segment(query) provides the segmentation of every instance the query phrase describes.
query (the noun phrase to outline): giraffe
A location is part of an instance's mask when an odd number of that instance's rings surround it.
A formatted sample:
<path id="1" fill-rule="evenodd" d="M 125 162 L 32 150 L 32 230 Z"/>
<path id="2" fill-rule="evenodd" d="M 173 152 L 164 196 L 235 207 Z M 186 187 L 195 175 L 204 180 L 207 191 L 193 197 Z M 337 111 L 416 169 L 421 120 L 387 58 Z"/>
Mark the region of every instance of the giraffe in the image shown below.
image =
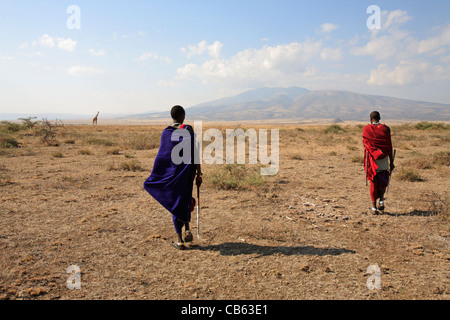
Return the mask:
<path id="1" fill-rule="evenodd" d="M 93 125 L 97 125 L 98 117 L 99 113 L 99 111 L 95 117 L 94 117 L 93 121 Z"/>

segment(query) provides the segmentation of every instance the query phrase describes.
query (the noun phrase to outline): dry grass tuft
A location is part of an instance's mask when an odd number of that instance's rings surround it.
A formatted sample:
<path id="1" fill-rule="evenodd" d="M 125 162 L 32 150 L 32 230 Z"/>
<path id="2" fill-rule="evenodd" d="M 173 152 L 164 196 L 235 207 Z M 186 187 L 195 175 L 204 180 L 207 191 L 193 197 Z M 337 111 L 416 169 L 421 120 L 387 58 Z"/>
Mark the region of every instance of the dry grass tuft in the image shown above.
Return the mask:
<path id="1" fill-rule="evenodd" d="M 405 181 L 414 182 L 418 182 L 423 181 L 423 180 L 419 174 L 418 172 L 413 169 L 409 168 L 403 168 L 398 171 L 397 176 L 400 180 Z"/>
<path id="2" fill-rule="evenodd" d="M 242 165 L 234 164 L 225 164 L 227 165 L 218 166 L 211 170 L 207 174 L 206 181 L 212 183 L 216 188 L 224 190 L 243 190 L 248 189 L 252 187 L 264 185 L 265 181 L 265 177 L 261 176 L 259 167 L 253 166 Z"/>

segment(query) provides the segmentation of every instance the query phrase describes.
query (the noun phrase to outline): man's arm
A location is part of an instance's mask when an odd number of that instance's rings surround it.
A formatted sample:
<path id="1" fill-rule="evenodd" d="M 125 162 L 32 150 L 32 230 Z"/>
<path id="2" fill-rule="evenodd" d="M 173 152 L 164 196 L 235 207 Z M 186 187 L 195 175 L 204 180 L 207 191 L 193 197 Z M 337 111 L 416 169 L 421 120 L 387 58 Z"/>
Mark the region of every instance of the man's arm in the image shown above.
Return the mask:
<path id="1" fill-rule="evenodd" d="M 196 176 L 196 185 L 201 186 L 202 182 L 202 176 L 201 165 L 199 164 L 195 164 Z"/>

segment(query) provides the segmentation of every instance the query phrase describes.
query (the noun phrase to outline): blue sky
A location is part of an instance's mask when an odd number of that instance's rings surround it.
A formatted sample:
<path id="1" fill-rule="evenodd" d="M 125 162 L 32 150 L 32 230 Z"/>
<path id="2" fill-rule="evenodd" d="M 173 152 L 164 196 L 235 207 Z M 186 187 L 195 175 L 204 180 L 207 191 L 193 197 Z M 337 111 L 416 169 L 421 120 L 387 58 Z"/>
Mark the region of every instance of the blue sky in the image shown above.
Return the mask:
<path id="1" fill-rule="evenodd" d="M 167 110 L 176 103 L 186 107 L 265 86 L 298 86 L 313 90 L 343 90 L 450 104 L 450 1 L 303 1 L 299 0 L 181 1 L 46 1 L 0 0 L 0 113 L 73 113 L 77 114 L 106 113 L 139 113 Z M 371 14 L 366 13 L 369 5 L 377 5 L 381 11 L 381 30 L 369 30 L 366 23 Z M 79 22 L 80 29 L 68 28 L 67 21 L 73 17 L 73 11 L 66 12 L 71 4 L 80 9 Z"/>

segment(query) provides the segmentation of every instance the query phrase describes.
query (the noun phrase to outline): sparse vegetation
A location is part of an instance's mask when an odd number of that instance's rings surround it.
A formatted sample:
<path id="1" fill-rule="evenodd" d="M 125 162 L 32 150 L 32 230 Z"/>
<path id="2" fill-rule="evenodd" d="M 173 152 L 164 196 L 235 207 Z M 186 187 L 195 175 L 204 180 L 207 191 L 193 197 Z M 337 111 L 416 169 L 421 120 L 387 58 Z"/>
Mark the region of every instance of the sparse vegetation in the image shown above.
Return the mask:
<path id="1" fill-rule="evenodd" d="M 418 172 L 413 169 L 409 168 L 401 168 L 397 173 L 398 176 L 400 180 L 404 181 L 415 182 L 419 181 L 423 181 L 423 180 L 419 174 Z"/>
<path id="2" fill-rule="evenodd" d="M 19 131 L 24 129 L 24 127 L 17 123 L 9 121 L 2 121 L 0 124 L 1 132 L 8 133 L 14 133 L 19 132 Z"/>
<path id="3" fill-rule="evenodd" d="M 120 153 L 120 149 L 118 148 L 111 148 L 107 150 L 106 153 L 106 154 L 115 155 L 119 155 Z"/>
<path id="4" fill-rule="evenodd" d="M 329 134 L 334 134 L 339 133 L 347 131 L 339 125 L 335 124 L 333 124 L 328 127 L 324 129 L 324 133 Z"/>
<path id="5" fill-rule="evenodd" d="M 123 161 L 120 165 L 120 169 L 126 171 L 144 171 L 144 170 L 141 165 L 136 159 L 131 159 L 133 160 Z"/>
<path id="6" fill-rule="evenodd" d="M 146 134 L 139 134 L 131 139 L 128 144 L 131 149 L 138 150 L 150 150 L 159 147 L 159 137 L 157 138 L 153 136 Z"/>
<path id="7" fill-rule="evenodd" d="M 358 163 L 363 164 L 364 162 L 364 156 L 360 155 L 355 155 L 357 156 L 353 156 L 351 159 L 352 162 L 354 163 Z"/>
<path id="8" fill-rule="evenodd" d="M 370 204 L 369 188 L 364 184 L 362 126 L 342 124 L 338 134 L 324 132 L 329 126 L 304 124 L 300 131 L 297 124 L 255 128 L 280 128 L 280 167 L 276 176 L 261 176 L 259 165 L 203 164 L 204 182 L 201 189 L 200 239 L 189 245 L 188 264 L 175 264 L 167 256 L 180 255 L 168 244 L 175 236 L 168 212 L 142 189 L 142 183 L 151 171 L 159 144 L 159 136 L 165 126 L 70 126 L 55 129 L 54 139 L 61 141 L 58 147 L 42 143 L 41 122 L 28 129 L 18 120 L 19 127 L 0 124 L 0 140 L 13 139 L 12 146 L 0 147 L 0 201 L 2 216 L 0 220 L 0 299 L 72 299 L 75 295 L 81 298 L 115 299 L 119 298 L 192 299 L 193 290 L 197 299 L 288 299 L 331 298 L 448 299 L 448 288 L 441 286 L 448 270 L 443 268 L 450 259 L 446 246 L 449 236 L 448 178 L 449 174 L 449 131 L 428 129 L 418 131 L 412 123 L 399 134 L 393 125 L 393 144 L 397 148 L 396 167 L 387 196 L 385 216 L 367 215 Z M 89 290 L 71 291 L 64 286 L 69 274 L 63 275 L 69 264 L 81 262 L 89 261 L 81 265 L 82 281 Z M 381 269 L 383 289 L 370 291 L 366 288 L 367 266 L 378 262 Z M 170 276 L 185 272 L 187 267 L 196 269 L 201 276 L 179 283 Z M 113 282 L 101 282 L 106 274 L 116 274 Z M 190 229 L 196 232 L 195 211 Z M 434 271 L 434 278 L 417 269 Z M 165 269 L 165 274 L 154 273 L 160 267 Z M 217 128 L 223 133 L 230 123 Z M 248 281 L 238 281 L 244 273 Z M 335 286 L 336 275 L 343 275 Z M 284 291 L 276 290 L 282 282 Z M 411 150 L 399 149 L 406 144 Z M 388 276 L 395 271 L 396 277 Z"/>
<path id="9" fill-rule="evenodd" d="M 303 160 L 303 157 L 299 154 L 295 154 L 291 156 L 291 159 L 294 160 Z"/>
<path id="10" fill-rule="evenodd" d="M 39 131 L 36 133 L 41 136 L 43 142 L 50 146 L 58 146 L 59 142 L 57 141 L 56 136 L 58 133 L 60 129 L 65 129 L 64 125 L 61 120 L 56 120 L 52 122 L 46 119 L 41 119 Z"/>
<path id="11" fill-rule="evenodd" d="M 424 122 L 420 122 L 415 125 L 414 128 L 418 130 L 448 130 L 450 129 L 450 125 L 446 125 L 442 123 L 434 123 L 423 121 Z"/>
<path id="12" fill-rule="evenodd" d="M 16 148 L 20 147 L 20 143 L 14 138 L 8 138 L 0 137 L 0 148 L 10 149 L 11 148 Z"/>
<path id="13" fill-rule="evenodd" d="M 97 137 L 89 137 L 86 141 L 87 143 L 92 145 L 107 146 L 114 146 L 116 143 L 109 139 Z"/>
<path id="14" fill-rule="evenodd" d="M 435 153 L 432 157 L 432 163 L 438 165 L 446 166 L 450 166 L 450 152 L 448 151 L 446 152 L 441 152 Z"/>
<path id="15" fill-rule="evenodd" d="M 27 117 L 25 118 L 21 118 L 17 119 L 22 121 L 22 126 L 26 129 L 31 129 L 35 127 L 39 122 L 40 121 L 31 121 L 37 117 Z"/>
<path id="16" fill-rule="evenodd" d="M 75 139 L 67 139 L 63 141 L 65 142 L 63 143 L 68 144 L 75 144 Z"/>
<path id="17" fill-rule="evenodd" d="M 442 196 L 435 192 L 432 192 L 432 193 L 429 197 L 428 201 L 429 205 L 429 210 L 432 214 L 437 215 L 445 222 L 449 221 L 450 217 L 450 207 L 449 203 L 448 198 L 446 195 Z"/>
<path id="18" fill-rule="evenodd" d="M 78 154 L 81 155 L 91 155 L 93 154 L 91 150 L 89 149 L 82 149 L 78 151 Z"/>
<path id="19" fill-rule="evenodd" d="M 254 186 L 259 186 L 263 185 L 265 181 L 265 177 L 260 175 L 259 168 L 255 167 L 251 167 L 246 165 L 232 164 L 227 164 L 225 165 L 217 166 L 212 171 L 207 173 L 207 181 L 211 183 L 219 189 L 228 190 L 240 190 L 247 189 Z"/>

